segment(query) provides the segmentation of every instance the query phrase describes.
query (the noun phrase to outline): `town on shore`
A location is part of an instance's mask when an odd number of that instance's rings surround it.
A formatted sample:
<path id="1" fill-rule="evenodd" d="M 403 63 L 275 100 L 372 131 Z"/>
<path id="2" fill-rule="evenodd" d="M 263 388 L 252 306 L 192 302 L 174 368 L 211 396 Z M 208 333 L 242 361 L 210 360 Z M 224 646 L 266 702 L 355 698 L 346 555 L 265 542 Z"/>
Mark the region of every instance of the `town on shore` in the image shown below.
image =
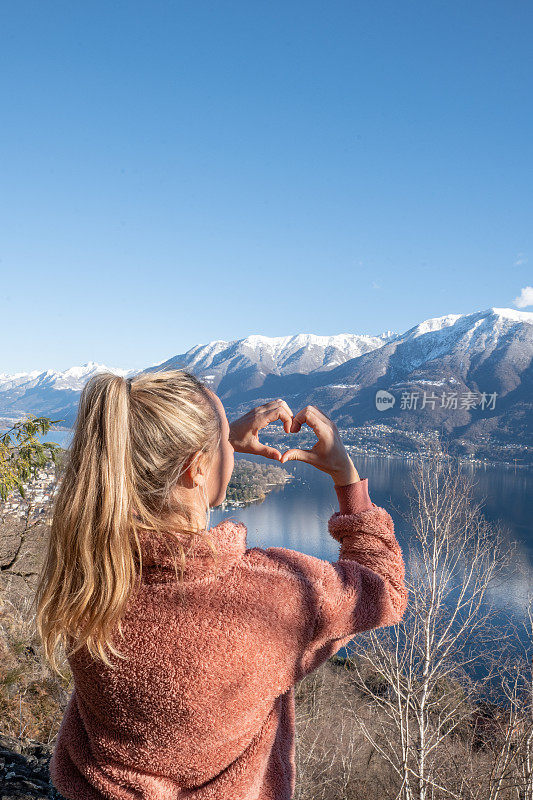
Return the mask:
<path id="1" fill-rule="evenodd" d="M 264 464 L 241 459 L 235 461 L 235 467 L 226 491 L 226 498 L 218 508 L 225 509 L 235 507 L 242 507 L 255 502 L 262 502 L 266 496 L 274 487 L 281 486 L 293 479 L 293 475 L 282 467 L 275 464 Z M 29 517 L 34 521 L 38 520 L 47 521 L 58 488 L 58 468 L 53 462 L 49 462 L 37 474 L 34 478 L 24 483 L 25 498 L 15 488 L 0 507 L 0 522 L 2 517 L 18 518 Z"/>
<path id="2" fill-rule="evenodd" d="M 339 428 L 339 432 L 347 451 L 356 465 L 359 457 L 389 458 L 412 462 L 420 458 L 425 446 L 440 439 L 439 429 L 427 431 L 400 431 L 383 424 L 374 424 L 361 427 Z M 275 487 L 282 486 L 295 477 L 283 467 L 265 459 L 265 463 L 253 462 L 241 458 L 235 461 L 235 467 L 223 502 L 219 507 L 224 510 L 263 501 L 268 493 Z M 31 514 L 33 518 L 47 515 L 58 487 L 58 468 L 51 462 L 42 468 L 36 477 L 25 484 L 25 499 L 15 489 L 2 504 L 0 513 L 4 516 L 22 517 Z M 470 443 L 456 439 L 453 456 L 460 463 L 480 467 L 486 466 L 519 469 L 530 469 L 533 448 L 526 445 L 511 445 L 489 442 L 485 447 L 481 436 L 478 451 L 489 453 L 491 457 L 475 455 Z M 302 429 L 298 435 L 298 442 L 280 426 L 272 425 L 262 438 L 263 442 L 282 451 L 296 446 L 304 449 L 311 448 L 317 439 L 313 432 Z M 68 451 L 61 449 L 63 455 Z M 461 446 L 465 452 L 460 452 Z"/>
<path id="3" fill-rule="evenodd" d="M 349 454 L 356 464 L 356 458 L 365 457 L 400 459 L 407 462 L 416 461 L 422 456 L 428 444 L 438 441 L 443 442 L 442 434 L 437 428 L 423 431 L 407 429 L 401 430 L 384 424 L 374 423 L 358 427 L 338 428 L 340 436 Z M 486 435 L 480 435 L 476 443 L 461 439 L 452 439 L 448 444 L 449 453 L 460 463 L 473 465 L 477 467 L 491 466 L 518 469 L 529 469 L 533 463 L 533 447 L 525 444 L 499 442 Z M 304 428 L 297 434 L 303 438 L 294 444 L 294 434 L 286 434 L 282 427 L 269 426 L 269 438 L 263 437 L 265 443 L 283 450 L 293 447 L 311 448 L 316 441 L 314 433 Z"/>

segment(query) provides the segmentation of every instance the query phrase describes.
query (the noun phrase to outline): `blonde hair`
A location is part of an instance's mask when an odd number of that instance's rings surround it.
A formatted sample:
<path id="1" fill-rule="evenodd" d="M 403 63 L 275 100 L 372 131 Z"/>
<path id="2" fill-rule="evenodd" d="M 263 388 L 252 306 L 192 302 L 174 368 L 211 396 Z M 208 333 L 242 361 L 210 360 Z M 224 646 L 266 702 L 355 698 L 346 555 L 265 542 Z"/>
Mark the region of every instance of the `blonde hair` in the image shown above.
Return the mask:
<path id="1" fill-rule="evenodd" d="M 173 498 L 172 491 L 185 469 L 205 454 L 209 461 L 221 442 L 222 426 L 215 404 L 206 387 L 196 376 L 183 369 L 139 374 L 130 382 L 111 373 L 98 373 L 88 381 L 81 394 L 73 439 L 67 452 L 66 465 L 55 499 L 47 553 L 35 595 L 37 628 L 49 665 L 60 675 L 55 650 L 61 645 L 77 643 L 71 654 L 85 645 L 93 658 L 99 658 L 113 668 L 104 650 L 106 644 L 118 658 L 126 658 L 110 641 L 116 623 L 122 637 L 121 620 L 131 593 L 139 588 L 142 568 L 142 553 L 138 530 L 148 530 L 167 544 L 170 535 L 179 552 L 181 581 L 185 564 L 185 550 L 175 533 L 189 535 L 189 545 L 196 534 L 205 538 L 216 560 L 216 551 L 207 533 L 210 515 L 209 501 L 203 491 L 207 519 L 205 531 L 193 527 L 191 509 Z"/>

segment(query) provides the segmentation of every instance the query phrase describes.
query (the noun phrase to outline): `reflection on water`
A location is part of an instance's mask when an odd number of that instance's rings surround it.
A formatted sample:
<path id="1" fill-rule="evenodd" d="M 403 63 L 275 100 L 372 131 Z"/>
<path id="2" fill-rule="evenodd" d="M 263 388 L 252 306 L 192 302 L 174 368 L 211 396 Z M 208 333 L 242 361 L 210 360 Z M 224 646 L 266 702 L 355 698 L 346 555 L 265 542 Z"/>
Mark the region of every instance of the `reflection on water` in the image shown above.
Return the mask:
<path id="1" fill-rule="evenodd" d="M 337 498 L 331 477 L 305 463 L 291 462 L 284 467 L 296 477 L 283 487 L 275 487 L 262 503 L 223 510 L 219 508 L 212 509 L 210 524 L 215 525 L 223 519 L 232 518 L 243 522 L 247 527 L 247 543 L 249 547 L 286 547 L 331 561 L 338 558 L 339 545 L 327 532 L 327 522 L 332 513 L 338 510 Z M 527 593 L 533 586 L 533 472 L 505 467 L 473 467 L 466 464 L 463 469 L 474 477 L 474 500 L 483 502 L 482 513 L 491 523 L 500 523 L 511 539 L 517 541 L 517 548 L 513 556 L 513 570 L 499 588 L 492 589 L 489 594 L 499 605 L 522 606 Z M 368 478 L 369 493 L 372 500 L 389 511 L 395 523 L 395 532 L 405 557 L 410 534 L 408 525 L 402 516 L 408 509 L 408 494 L 413 492 L 410 475 L 411 465 L 399 459 L 361 457 L 353 460 L 361 478 Z M 41 439 L 55 441 L 65 448 L 69 445 L 72 435 L 71 431 L 55 431 Z M 240 454 L 234 454 L 236 459 L 243 458 L 265 464 L 265 458 Z"/>
<path id="2" fill-rule="evenodd" d="M 296 477 L 292 481 L 270 493 L 263 502 L 243 508 L 212 509 L 210 525 L 230 517 L 243 522 L 247 527 L 247 542 L 249 547 L 279 546 L 297 550 L 332 562 L 338 558 L 339 545 L 327 532 L 327 522 L 332 513 L 338 510 L 337 498 L 331 477 L 307 464 L 293 462 L 284 466 Z M 465 470 L 472 475 L 474 482 L 474 499 L 482 504 L 482 512 L 489 522 L 500 525 L 509 538 L 517 543 L 513 558 L 513 567 L 503 583 L 489 592 L 489 596 L 499 605 L 522 606 L 528 590 L 533 588 L 533 532 L 531 522 L 533 515 L 533 483 L 531 471 L 500 467 L 474 468 L 467 464 Z M 407 513 L 409 507 L 408 494 L 415 492 L 410 479 L 411 465 L 399 459 L 371 458 L 356 458 L 355 464 L 361 478 L 368 478 L 369 493 L 373 502 L 389 511 L 395 523 L 395 533 L 406 558 L 410 533 L 409 526 L 402 515 Z M 258 457 L 236 454 L 236 458 L 265 461 Z"/>

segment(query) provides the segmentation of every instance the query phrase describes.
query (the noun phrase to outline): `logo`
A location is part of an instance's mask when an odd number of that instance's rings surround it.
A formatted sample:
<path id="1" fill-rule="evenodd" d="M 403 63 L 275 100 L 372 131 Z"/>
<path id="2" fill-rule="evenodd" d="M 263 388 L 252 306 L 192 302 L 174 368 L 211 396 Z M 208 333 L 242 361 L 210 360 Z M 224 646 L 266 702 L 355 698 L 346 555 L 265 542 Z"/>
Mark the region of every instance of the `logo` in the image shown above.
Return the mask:
<path id="1" fill-rule="evenodd" d="M 385 390 L 377 390 L 375 397 L 375 404 L 378 411 L 384 411 L 394 406 L 396 399 L 394 395 Z"/>

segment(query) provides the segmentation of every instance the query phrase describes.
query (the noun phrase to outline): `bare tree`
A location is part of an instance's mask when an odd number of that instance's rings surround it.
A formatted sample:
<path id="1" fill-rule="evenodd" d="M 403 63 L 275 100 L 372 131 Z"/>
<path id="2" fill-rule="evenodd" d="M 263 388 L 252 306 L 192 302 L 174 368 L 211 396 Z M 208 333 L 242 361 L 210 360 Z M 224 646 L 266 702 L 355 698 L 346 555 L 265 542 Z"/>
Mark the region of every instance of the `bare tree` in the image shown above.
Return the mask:
<path id="1" fill-rule="evenodd" d="M 372 748 L 353 722 L 353 715 L 365 715 L 364 700 L 360 694 L 354 691 L 350 673 L 339 665 L 333 663 L 334 659 L 307 676 L 296 686 L 296 743 L 297 785 L 294 800 L 365 800 L 370 796 L 383 797 L 390 793 L 391 777 L 384 773 Z"/>
<path id="2" fill-rule="evenodd" d="M 533 609 L 531 595 L 528 602 L 524 618 L 516 630 L 513 647 L 504 665 L 500 665 L 498 673 L 500 681 L 499 685 L 506 702 L 498 717 L 499 726 L 498 735 L 492 738 L 490 749 L 492 756 L 490 775 L 488 800 L 495 800 L 506 790 L 512 790 L 511 796 L 519 800 L 533 800 L 533 666 L 532 661 L 533 639 Z"/>
<path id="3" fill-rule="evenodd" d="M 397 777 L 397 800 L 419 800 L 472 797 L 466 765 L 451 769 L 454 744 L 471 724 L 474 704 L 481 686 L 494 680 L 494 670 L 486 670 L 481 677 L 474 672 L 484 651 L 505 645 L 506 637 L 495 626 L 496 611 L 488 601 L 488 589 L 503 578 L 513 554 L 500 527 L 486 521 L 473 497 L 473 481 L 437 440 L 421 452 L 411 476 L 414 493 L 409 495 L 409 511 L 404 517 L 412 531 L 406 556 L 409 603 L 403 619 L 397 626 L 371 631 L 356 640 L 350 659 L 356 684 L 376 710 L 374 722 L 370 726 L 360 714 L 353 714 L 353 722 Z M 457 750 L 464 757 L 464 747 Z"/>
<path id="4" fill-rule="evenodd" d="M 517 696 L 517 705 L 521 722 L 521 746 L 519 750 L 519 767 L 522 780 L 522 793 L 517 795 L 522 800 L 533 800 L 533 659 L 532 655 L 533 645 L 533 603 L 530 596 L 527 611 L 527 615 L 524 625 L 527 632 L 527 637 L 521 662 L 523 681 Z"/>

